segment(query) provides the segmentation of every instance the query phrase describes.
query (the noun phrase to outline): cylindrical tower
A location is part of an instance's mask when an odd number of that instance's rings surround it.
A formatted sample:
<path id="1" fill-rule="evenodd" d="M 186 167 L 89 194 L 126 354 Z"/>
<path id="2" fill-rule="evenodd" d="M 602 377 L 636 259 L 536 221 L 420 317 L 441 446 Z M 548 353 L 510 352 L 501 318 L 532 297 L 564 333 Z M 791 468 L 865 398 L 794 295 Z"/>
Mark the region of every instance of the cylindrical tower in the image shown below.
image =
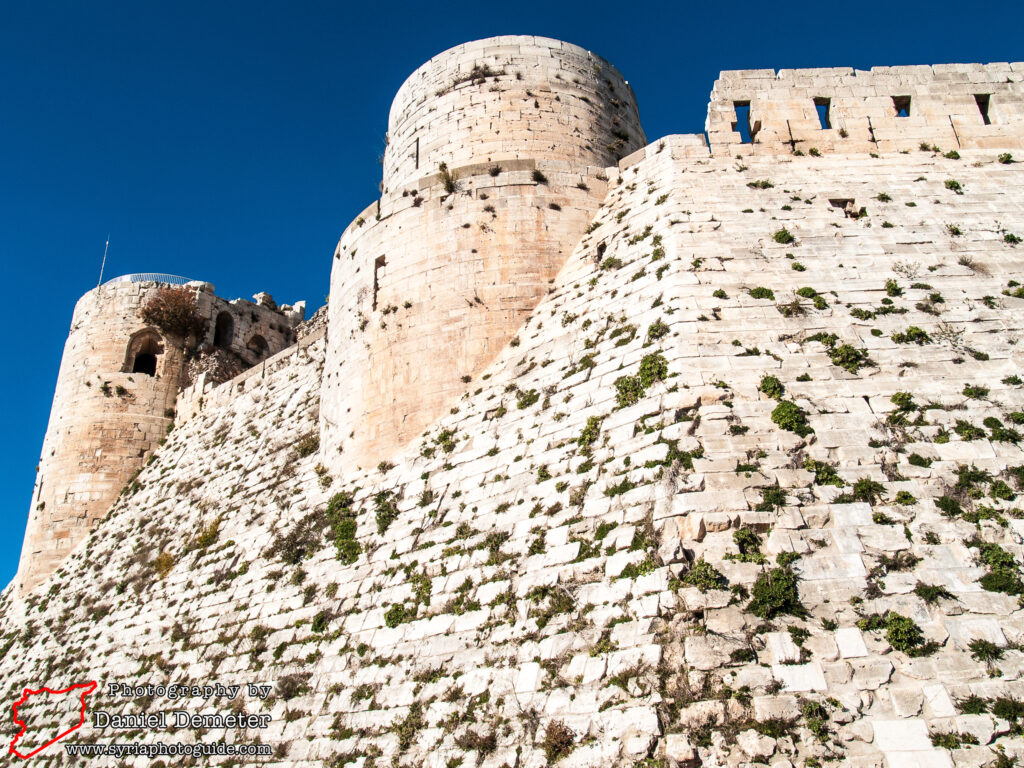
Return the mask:
<path id="1" fill-rule="evenodd" d="M 451 167 L 528 158 L 564 161 L 576 169 L 588 166 L 607 167 L 646 143 L 632 89 L 622 75 L 603 59 L 575 45 L 547 38 L 528 36 L 502 36 L 459 45 L 436 56 L 416 70 L 398 90 L 389 114 L 388 146 L 384 159 L 384 193 L 399 189 L 402 184 L 435 172 L 442 162 Z"/>
<path id="2" fill-rule="evenodd" d="M 87 293 L 77 302 L 61 362 L 53 403 L 38 470 L 16 583 L 22 594 L 34 588 L 84 538 L 163 437 L 172 420 L 176 394 L 184 368 L 183 350 L 157 329 L 142 321 L 139 310 L 165 283 L 121 281 L 106 284 Z"/>
<path id="3" fill-rule="evenodd" d="M 606 168 L 646 144 L 632 90 L 612 65 L 576 46 L 545 38 L 509 36 L 468 43 L 444 52 L 413 73 L 399 91 L 391 109 L 382 198 L 359 216 L 341 237 L 332 268 L 327 352 L 321 402 L 321 445 L 332 457 L 338 450 L 347 466 L 373 466 L 412 439 L 448 408 L 514 335 L 544 294 L 592 219 L 607 191 Z"/>

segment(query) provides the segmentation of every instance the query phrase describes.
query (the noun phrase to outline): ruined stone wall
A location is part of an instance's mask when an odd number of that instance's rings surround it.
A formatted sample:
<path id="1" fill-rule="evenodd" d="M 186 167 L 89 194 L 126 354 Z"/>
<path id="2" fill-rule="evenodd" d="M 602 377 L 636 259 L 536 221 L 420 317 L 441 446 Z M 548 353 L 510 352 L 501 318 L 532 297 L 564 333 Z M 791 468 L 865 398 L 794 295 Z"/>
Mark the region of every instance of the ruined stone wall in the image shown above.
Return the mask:
<path id="1" fill-rule="evenodd" d="M 743 70 L 722 72 L 712 91 L 706 126 L 710 144 L 715 154 L 787 154 L 795 152 L 886 152 L 918 149 L 922 143 L 941 146 L 945 151 L 967 148 L 1017 148 L 1024 147 L 1020 124 L 1024 117 L 1024 63 L 1010 63 L 875 67 L 868 71 L 845 68 L 778 70 Z M 749 106 L 749 127 L 754 142 L 743 144 L 738 128 L 737 104 Z M 815 103 L 825 105 L 830 128 L 823 128 Z"/>
<path id="2" fill-rule="evenodd" d="M 384 196 L 345 230 L 335 254 L 331 278 L 330 329 L 321 414 L 323 444 L 332 452 L 342 451 L 348 466 L 373 466 L 410 440 L 447 408 L 505 345 L 544 294 L 598 208 L 606 190 L 604 167 L 646 143 L 631 90 L 613 68 L 577 47 L 546 39 L 511 37 L 482 41 L 448 50 L 418 69 L 400 90 L 391 109 L 391 144 L 385 159 Z M 476 68 L 477 77 L 458 81 Z M 444 161 L 448 175 L 438 171 Z"/>
<path id="3" fill-rule="evenodd" d="M 97 522 L 162 439 L 174 417 L 179 386 L 183 385 L 187 358 L 180 343 L 143 322 L 139 310 L 165 286 L 155 281 L 137 282 L 130 280 L 113 280 L 85 294 L 76 305 L 58 376 L 51 413 L 42 451 L 16 583 L 21 590 L 31 590 L 45 575 L 49 574 Z M 242 301 L 228 302 L 212 294 L 213 285 L 194 282 L 198 315 L 208 321 L 205 337 L 199 340 L 200 349 L 213 349 L 218 315 L 230 315 L 231 334 L 225 333 L 220 347 L 245 366 L 266 358 L 291 343 L 302 311 L 284 313 L 271 304 L 260 305 Z M 132 371 L 137 354 L 156 354 L 155 375 Z"/>
<path id="4" fill-rule="evenodd" d="M 530 36 L 501 36 L 459 45 L 438 55 L 416 70 L 400 88 L 390 109 L 383 185 L 384 193 L 399 191 L 403 185 L 435 172 L 442 162 L 453 168 L 475 163 L 541 158 L 564 161 L 574 167 L 614 165 L 621 157 L 646 143 L 633 92 L 620 73 L 605 60 L 575 45 L 547 38 Z"/>

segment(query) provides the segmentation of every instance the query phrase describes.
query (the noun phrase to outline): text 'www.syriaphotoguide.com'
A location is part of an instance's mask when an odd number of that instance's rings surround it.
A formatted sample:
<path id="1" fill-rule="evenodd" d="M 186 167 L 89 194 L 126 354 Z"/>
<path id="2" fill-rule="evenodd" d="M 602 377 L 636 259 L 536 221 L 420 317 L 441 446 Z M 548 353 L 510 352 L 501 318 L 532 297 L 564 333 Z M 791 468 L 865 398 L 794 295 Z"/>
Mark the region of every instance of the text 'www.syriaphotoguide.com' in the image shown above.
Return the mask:
<path id="1" fill-rule="evenodd" d="M 216 743 L 211 744 L 157 743 L 146 744 L 131 743 L 127 744 L 64 744 L 66 752 L 69 756 L 112 756 L 116 757 L 139 756 L 151 757 L 170 756 L 188 756 L 192 757 L 211 756 L 270 756 L 272 752 L 271 746 L 266 744 L 238 744 Z"/>

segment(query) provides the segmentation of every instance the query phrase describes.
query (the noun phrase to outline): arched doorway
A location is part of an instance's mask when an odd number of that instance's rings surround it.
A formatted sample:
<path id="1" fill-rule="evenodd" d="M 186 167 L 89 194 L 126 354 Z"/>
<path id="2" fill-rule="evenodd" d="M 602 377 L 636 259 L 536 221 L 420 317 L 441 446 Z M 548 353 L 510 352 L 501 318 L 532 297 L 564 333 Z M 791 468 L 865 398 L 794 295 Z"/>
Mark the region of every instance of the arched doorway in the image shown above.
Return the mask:
<path id="1" fill-rule="evenodd" d="M 146 329 L 133 335 L 127 347 L 123 372 L 134 373 L 150 376 L 155 376 L 157 372 L 158 357 L 164 352 L 162 340 L 158 332 L 152 329 Z"/>

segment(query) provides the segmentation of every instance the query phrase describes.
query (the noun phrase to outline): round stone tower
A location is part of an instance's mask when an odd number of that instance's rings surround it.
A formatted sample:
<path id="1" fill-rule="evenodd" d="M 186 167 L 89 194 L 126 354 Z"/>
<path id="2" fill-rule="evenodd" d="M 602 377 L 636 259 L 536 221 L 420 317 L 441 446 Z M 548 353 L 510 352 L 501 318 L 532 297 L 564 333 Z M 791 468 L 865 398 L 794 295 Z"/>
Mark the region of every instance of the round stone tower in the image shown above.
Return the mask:
<path id="1" fill-rule="evenodd" d="M 229 302 L 214 295 L 211 284 L 168 275 L 138 274 L 119 277 L 88 292 L 77 302 L 62 358 L 37 475 L 16 582 L 20 595 L 32 590 L 53 571 L 105 513 L 166 434 L 172 422 L 180 386 L 192 375 L 211 376 L 211 372 L 202 373 L 202 362 L 226 368 L 219 381 L 264 360 L 295 342 L 294 326 L 303 319 L 304 303 L 278 308 L 268 294 L 257 294 L 257 304 L 239 299 Z M 183 341 L 143 321 L 140 310 L 163 289 L 182 284 L 194 295 L 197 324 L 206 329 L 195 342 L 200 355 L 187 361 Z"/>
<path id="2" fill-rule="evenodd" d="M 451 167 L 528 158 L 562 161 L 575 168 L 614 166 L 620 158 L 646 143 L 632 89 L 616 69 L 599 57 L 575 45 L 551 39 L 528 36 L 503 36 L 462 44 L 437 55 L 414 72 L 398 90 L 389 114 L 388 147 L 384 160 L 384 193 L 436 171 L 442 162 Z"/>
<path id="3" fill-rule="evenodd" d="M 86 536 L 165 434 L 171 423 L 177 390 L 184 370 L 184 352 L 156 329 L 143 323 L 138 311 L 166 283 L 121 281 L 106 284 L 86 293 L 76 304 L 59 371 L 54 398 L 38 470 L 16 583 L 22 593 L 32 590 Z"/>
<path id="4" fill-rule="evenodd" d="M 511 339 L 544 294 L 594 216 L 607 191 L 606 169 L 646 143 L 632 89 L 612 65 L 582 48 L 548 38 L 505 36 L 460 45 L 440 54 L 415 71 L 400 88 L 391 109 L 381 199 L 358 216 L 341 237 L 332 268 L 328 344 L 321 403 L 321 444 L 332 456 L 339 450 L 347 466 L 373 466 L 413 438 L 448 408 Z"/>

